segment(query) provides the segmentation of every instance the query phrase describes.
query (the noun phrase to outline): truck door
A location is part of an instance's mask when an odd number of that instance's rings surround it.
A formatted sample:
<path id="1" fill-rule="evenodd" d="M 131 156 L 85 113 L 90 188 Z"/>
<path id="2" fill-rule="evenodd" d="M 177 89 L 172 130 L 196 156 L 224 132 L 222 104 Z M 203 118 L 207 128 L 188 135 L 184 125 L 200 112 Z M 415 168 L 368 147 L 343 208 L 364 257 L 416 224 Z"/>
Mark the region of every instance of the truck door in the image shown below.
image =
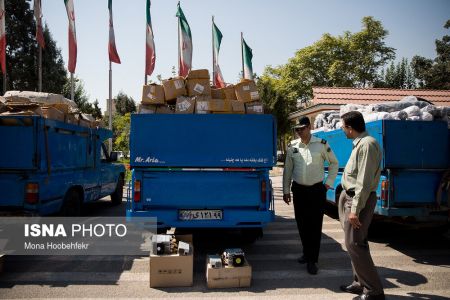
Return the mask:
<path id="1" fill-rule="evenodd" d="M 110 157 L 105 144 L 101 142 L 100 153 L 100 174 L 101 196 L 103 197 L 109 195 L 115 191 L 116 185 L 116 181 L 114 169 L 111 163 Z"/>

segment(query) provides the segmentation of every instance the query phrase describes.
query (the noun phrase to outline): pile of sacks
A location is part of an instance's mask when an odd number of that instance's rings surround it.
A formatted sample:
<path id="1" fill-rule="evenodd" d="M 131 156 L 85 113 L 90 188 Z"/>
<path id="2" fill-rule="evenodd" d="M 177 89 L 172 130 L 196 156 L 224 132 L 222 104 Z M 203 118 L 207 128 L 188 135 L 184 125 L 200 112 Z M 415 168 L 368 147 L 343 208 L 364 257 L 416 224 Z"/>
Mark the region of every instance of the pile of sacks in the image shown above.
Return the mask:
<path id="1" fill-rule="evenodd" d="M 0 97 L 0 116 L 33 116 L 38 115 L 46 118 L 80 126 L 94 128 L 102 126 L 102 122 L 100 120 L 96 120 L 89 114 L 80 113 L 75 102 L 68 99 L 61 95 L 41 92 L 23 91 L 7 91 L 3 97 Z"/>
<path id="2" fill-rule="evenodd" d="M 409 120 L 411 121 L 422 120 L 426 121 L 441 120 L 448 122 L 450 129 L 450 107 L 436 106 L 426 101 L 422 101 L 413 96 L 408 96 L 397 102 L 391 102 L 366 105 L 354 104 L 348 104 L 340 106 L 340 111 L 328 111 L 317 115 L 314 124 L 315 131 L 328 131 L 338 129 L 342 126 L 340 119 L 342 115 L 350 111 L 358 111 L 363 114 L 365 123 L 378 120 Z"/>
<path id="3" fill-rule="evenodd" d="M 237 84 L 217 89 L 210 86 L 210 78 L 209 71 L 205 69 L 199 70 L 191 70 L 186 78 L 180 77 L 173 78 L 162 81 L 162 85 L 152 84 L 143 86 L 142 101 L 139 106 L 138 112 L 142 114 L 149 114 L 153 113 L 160 114 L 219 114 L 263 114 L 264 112 L 254 80 L 244 80 Z"/>

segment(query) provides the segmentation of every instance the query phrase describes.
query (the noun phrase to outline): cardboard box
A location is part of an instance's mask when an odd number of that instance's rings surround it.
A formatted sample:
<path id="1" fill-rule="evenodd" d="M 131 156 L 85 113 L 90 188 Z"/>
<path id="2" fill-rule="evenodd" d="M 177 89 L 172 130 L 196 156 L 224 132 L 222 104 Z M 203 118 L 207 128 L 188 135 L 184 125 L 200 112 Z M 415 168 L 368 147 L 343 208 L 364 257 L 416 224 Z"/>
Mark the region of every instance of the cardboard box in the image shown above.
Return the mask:
<path id="1" fill-rule="evenodd" d="M 196 103 L 195 99 L 190 98 L 186 97 L 179 97 L 177 99 L 175 111 L 176 114 L 193 114 L 195 109 L 195 103 Z"/>
<path id="2" fill-rule="evenodd" d="M 78 125 L 81 126 L 86 127 L 90 127 L 92 126 L 90 121 L 88 120 L 83 119 L 79 119 L 78 121 Z"/>
<path id="3" fill-rule="evenodd" d="M 211 88 L 211 97 L 214 99 L 225 99 L 225 95 L 222 90 L 222 89 Z"/>
<path id="4" fill-rule="evenodd" d="M 171 100 L 175 100 L 178 98 L 177 97 L 185 95 L 186 93 L 185 83 L 183 78 L 181 77 L 176 77 L 176 78 L 165 80 L 163 81 L 163 85 L 165 97 L 166 102 Z"/>
<path id="5" fill-rule="evenodd" d="M 44 117 L 48 119 L 56 120 L 64 122 L 65 118 L 65 116 L 63 112 L 52 106 L 48 107 L 41 107 L 42 112 Z"/>
<path id="6" fill-rule="evenodd" d="M 198 70 L 190 70 L 186 78 L 187 79 L 208 79 L 209 82 L 210 76 L 209 71 L 206 69 L 200 69 Z"/>
<path id="7" fill-rule="evenodd" d="M 78 124 L 78 120 L 76 116 L 78 114 L 74 113 L 70 113 L 65 115 L 65 123 L 77 125 Z"/>
<path id="8" fill-rule="evenodd" d="M 190 255 L 181 255 L 177 254 L 169 255 L 160 255 L 150 254 L 150 259 L 149 263 L 150 269 L 150 287 L 174 287 L 193 286 L 193 246 Z M 176 240 L 187 242 L 192 246 L 192 235 L 176 235 Z"/>
<path id="9" fill-rule="evenodd" d="M 164 90 L 163 86 L 155 84 L 151 84 L 149 85 L 144 85 L 142 91 L 143 89 L 142 96 L 142 103 L 147 104 L 164 104 L 165 102 L 165 97 Z"/>
<path id="10" fill-rule="evenodd" d="M 157 109 L 157 105 L 149 104 L 145 104 L 141 103 L 138 108 L 138 114 L 153 114 L 155 113 Z"/>
<path id="11" fill-rule="evenodd" d="M 246 108 L 246 113 L 249 114 L 264 114 L 263 104 L 260 102 L 250 102 L 252 103 L 247 103 L 245 104 Z"/>
<path id="12" fill-rule="evenodd" d="M 225 99 L 233 100 L 237 100 L 236 96 L 235 89 L 234 85 L 230 85 L 226 87 L 221 89 L 225 97 Z"/>
<path id="13" fill-rule="evenodd" d="M 252 273 L 252 268 L 246 260 L 244 265 L 240 267 L 233 267 L 213 268 L 208 264 L 206 268 L 206 276 L 207 284 L 208 288 L 225 288 L 246 287 L 250 287 L 251 283 Z"/>
<path id="14" fill-rule="evenodd" d="M 56 104 L 47 105 L 53 107 L 54 107 L 64 113 L 64 114 L 68 114 L 70 111 L 70 106 L 68 104 L 60 103 L 54 103 Z"/>
<path id="15" fill-rule="evenodd" d="M 235 91 L 236 99 L 245 102 L 251 102 L 260 100 L 259 94 L 255 83 L 253 80 L 245 80 L 235 85 Z"/>
<path id="16" fill-rule="evenodd" d="M 169 106 L 165 105 L 161 105 L 156 108 L 156 113 L 159 114 L 172 114 L 174 113 L 173 108 L 172 110 Z"/>
<path id="17" fill-rule="evenodd" d="M 202 95 L 211 96 L 211 89 L 209 81 L 209 79 L 188 79 L 186 82 L 187 88 L 187 92 L 188 96 L 193 96 Z"/>
<path id="18" fill-rule="evenodd" d="M 232 108 L 232 112 L 236 114 L 245 114 L 246 110 L 245 109 L 245 103 L 241 101 L 237 100 L 230 100 Z"/>

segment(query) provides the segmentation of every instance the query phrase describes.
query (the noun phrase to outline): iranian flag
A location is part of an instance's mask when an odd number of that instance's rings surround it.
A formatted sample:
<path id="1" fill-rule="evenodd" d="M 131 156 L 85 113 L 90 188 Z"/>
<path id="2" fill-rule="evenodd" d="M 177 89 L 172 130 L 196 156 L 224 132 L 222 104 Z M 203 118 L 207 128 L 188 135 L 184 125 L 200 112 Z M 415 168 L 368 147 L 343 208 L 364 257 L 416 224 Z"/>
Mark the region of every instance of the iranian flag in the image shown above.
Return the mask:
<path id="1" fill-rule="evenodd" d="M 155 49 L 154 38 L 151 20 L 150 7 L 151 5 L 150 0 L 147 0 L 146 7 L 146 61 L 145 74 L 149 76 L 153 73 L 155 66 L 156 58 Z"/>
<path id="2" fill-rule="evenodd" d="M 212 25 L 213 37 L 213 69 L 214 70 L 213 85 L 220 88 L 224 88 L 225 86 L 225 82 L 219 66 L 218 60 L 221 41 L 223 36 L 221 32 L 218 28 L 213 21 Z"/>
<path id="3" fill-rule="evenodd" d="M 75 73 L 77 56 L 77 44 L 76 40 L 75 17 L 73 0 L 64 0 L 68 17 L 69 23 L 68 33 L 69 45 L 69 56 L 68 69 L 70 73 Z"/>
<path id="4" fill-rule="evenodd" d="M 108 0 L 109 20 L 109 39 L 108 48 L 109 58 L 110 62 L 113 62 L 119 64 L 121 63 L 120 58 L 117 51 L 115 42 L 115 38 L 113 22 L 112 1 L 113 0 Z"/>
<path id="5" fill-rule="evenodd" d="M 4 75 L 6 72 L 6 41 L 5 20 L 5 7 L 4 0 L 0 0 L 0 60 L 1 70 Z"/>
<path id="6" fill-rule="evenodd" d="M 180 3 L 178 3 L 176 17 L 178 17 L 179 43 L 179 75 L 185 77 L 188 73 L 192 66 L 192 54 L 193 50 L 191 30 L 183 12 L 180 6 Z"/>
<path id="7" fill-rule="evenodd" d="M 41 48 L 45 48 L 45 42 L 43 33 L 42 20 L 42 11 L 41 0 L 34 0 L 34 14 L 36 21 L 36 39 L 38 43 Z"/>
<path id="8" fill-rule="evenodd" d="M 252 58 L 253 57 L 252 50 L 247 44 L 243 38 L 243 44 L 242 42 L 243 51 L 242 49 L 243 55 L 243 63 L 244 79 L 248 79 L 253 80 Z"/>

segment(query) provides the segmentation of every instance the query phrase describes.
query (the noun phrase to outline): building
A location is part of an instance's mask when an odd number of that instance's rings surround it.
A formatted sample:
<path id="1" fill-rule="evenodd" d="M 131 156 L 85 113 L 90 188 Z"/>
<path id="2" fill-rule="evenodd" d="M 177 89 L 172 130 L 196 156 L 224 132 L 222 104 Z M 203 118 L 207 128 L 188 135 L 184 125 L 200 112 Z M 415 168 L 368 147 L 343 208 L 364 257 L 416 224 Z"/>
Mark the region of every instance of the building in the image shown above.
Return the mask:
<path id="1" fill-rule="evenodd" d="M 412 90 L 404 89 L 374 88 L 356 88 L 334 87 L 313 87 L 313 98 L 310 102 L 310 105 L 302 108 L 290 114 L 288 118 L 294 125 L 299 116 L 304 115 L 308 115 L 313 123 L 316 116 L 322 112 L 332 110 L 339 110 L 340 106 L 351 103 L 356 104 L 365 104 L 384 103 L 394 101 L 398 101 L 407 96 L 415 96 L 430 102 L 437 106 L 450 106 L 450 90 L 426 90 L 416 89 Z"/>

